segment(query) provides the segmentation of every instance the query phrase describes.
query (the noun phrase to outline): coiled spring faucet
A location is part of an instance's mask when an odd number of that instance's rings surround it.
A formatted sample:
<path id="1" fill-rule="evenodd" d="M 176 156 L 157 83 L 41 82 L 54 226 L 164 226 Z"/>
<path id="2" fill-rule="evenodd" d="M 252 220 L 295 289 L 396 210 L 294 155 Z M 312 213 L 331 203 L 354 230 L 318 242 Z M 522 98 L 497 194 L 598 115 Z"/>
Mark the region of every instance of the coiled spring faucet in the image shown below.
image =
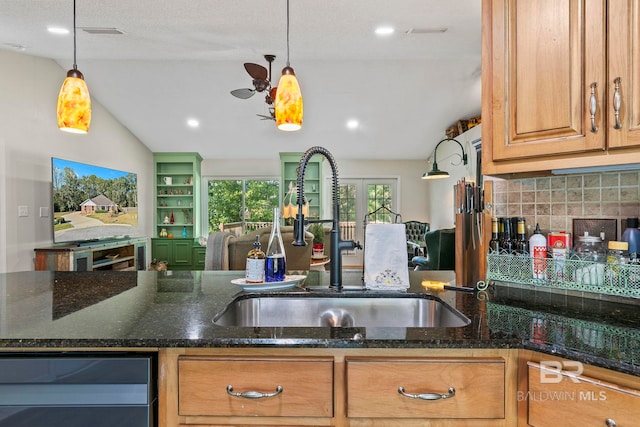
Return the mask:
<path id="1" fill-rule="evenodd" d="M 332 222 L 331 236 L 330 240 L 331 244 L 330 251 L 330 280 L 329 289 L 337 291 L 342 290 L 342 264 L 341 253 L 343 250 L 362 249 L 361 243 L 350 240 L 342 240 L 340 236 L 339 213 L 339 193 L 337 165 L 332 155 L 326 148 L 318 146 L 310 147 L 302 156 L 297 171 L 297 186 L 298 190 L 297 199 L 297 213 L 294 222 L 294 231 L 295 239 L 292 245 L 299 246 L 306 246 L 305 235 L 305 225 L 310 222 Z M 312 156 L 316 154 L 319 154 L 325 157 L 328 161 L 332 171 L 332 220 L 305 220 L 303 212 L 304 190 L 304 178 L 307 165 Z"/>

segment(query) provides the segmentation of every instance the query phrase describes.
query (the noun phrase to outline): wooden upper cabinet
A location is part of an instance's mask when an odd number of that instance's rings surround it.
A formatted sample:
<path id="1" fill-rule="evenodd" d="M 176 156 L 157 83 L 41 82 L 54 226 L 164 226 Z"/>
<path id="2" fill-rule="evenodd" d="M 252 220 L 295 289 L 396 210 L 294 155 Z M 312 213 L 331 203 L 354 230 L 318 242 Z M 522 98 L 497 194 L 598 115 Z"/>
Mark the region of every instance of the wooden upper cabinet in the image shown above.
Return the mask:
<path id="1" fill-rule="evenodd" d="M 640 1 L 635 0 L 623 1 L 609 1 L 608 8 L 608 89 L 609 96 L 608 103 L 608 147 L 612 148 L 640 146 Z"/>
<path id="2" fill-rule="evenodd" d="M 602 2 L 554 0 L 493 0 L 491 4 L 491 37 L 493 53 L 490 64 L 492 84 L 491 103 L 492 108 L 493 160 L 540 156 L 553 153 L 564 153 L 604 149 L 604 133 L 602 129 L 602 99 L 605 88 L 604 27 L 604 14 Z M 594 101 L 597 109 L 594 114 L 594 125 L 599 131 L 592 132 L 590 109 L 592 83 L 594 86 Z"/>
<path id="3" fill-rule="evenodd" d="M 482 106 L 483 128 L 483 173 L 491 175 L 640 162 L 640 88 L 640 0 L 483 0 L 483 97 Z"/>

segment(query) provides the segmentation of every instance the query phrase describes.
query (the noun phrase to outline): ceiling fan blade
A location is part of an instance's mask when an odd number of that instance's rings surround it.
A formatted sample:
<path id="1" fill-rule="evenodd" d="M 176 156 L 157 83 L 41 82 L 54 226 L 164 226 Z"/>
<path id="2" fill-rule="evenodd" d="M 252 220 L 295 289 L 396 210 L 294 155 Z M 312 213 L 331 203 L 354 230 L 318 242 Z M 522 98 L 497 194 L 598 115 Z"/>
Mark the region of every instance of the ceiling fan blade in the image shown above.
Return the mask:
<path id="1" fill-rule="evenodd" d="M 275 117 L 265 115 L 257 114 L 255 114 L 259 117 L 261 117 L 261 120 L 275 120 Z"/>
<path id="2" fill-rule="evenodd" d="M 260 65 L 253 63 L 244 63 L 244 66 L 249 75 L 254 79 L 261 80 L 267 80 L 268 72 L 266 68 Z"/>
<path id="3" fill-rule="evenodd" d="M 244 88 L 240 89 L 232 90 L 231 93 L 234 96 L 241 99 L 247 99 L 251 97 L 255 94 L 255 90 L 247 88 Z"/>

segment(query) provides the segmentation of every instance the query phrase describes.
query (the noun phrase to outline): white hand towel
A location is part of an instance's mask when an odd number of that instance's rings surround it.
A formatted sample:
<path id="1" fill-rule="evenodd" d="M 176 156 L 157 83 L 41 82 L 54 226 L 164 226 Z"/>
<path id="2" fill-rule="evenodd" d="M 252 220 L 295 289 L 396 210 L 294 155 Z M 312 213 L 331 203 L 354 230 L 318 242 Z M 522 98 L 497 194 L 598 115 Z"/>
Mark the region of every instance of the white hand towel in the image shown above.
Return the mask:
<path id="1" fill-rule="evenodd" d="M 366 225 L 364 264 L 364 279 L 366 288 L 378 290 L 406 290 L 409 286 L 408 259 L 406 243 L 405 224 L 374 224 Z"/>

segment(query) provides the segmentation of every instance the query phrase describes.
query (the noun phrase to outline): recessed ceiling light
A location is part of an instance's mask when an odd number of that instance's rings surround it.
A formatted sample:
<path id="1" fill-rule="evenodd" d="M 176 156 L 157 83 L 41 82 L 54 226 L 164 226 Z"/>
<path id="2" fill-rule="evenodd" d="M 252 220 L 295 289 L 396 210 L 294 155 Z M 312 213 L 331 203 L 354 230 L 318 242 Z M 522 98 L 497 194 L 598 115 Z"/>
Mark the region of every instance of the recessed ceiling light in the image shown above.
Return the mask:
<path id="1" fill-rule="evenodd" d="M 349 119 L 346 124 L 347 128 L 351 130 L 354 130 L 358 128 L 359 127 L 359 123 L 358 120 L 354 119 Z"/>
<path id="2" fill-rule="evenodd" d="M 187 125 L 192 128 L 198 128 L 200 124 L 198 120 L 196 119 L 191 118 L 187 120 Z"/>
<path id="3" fill-rule="evenodd" d="M 375 33 L 380 36 L 387 36 L 393 34 L 395 31 L 393 27 L 387 26 L 380 26 L 375 29 Z"/>
<path id="4" fill-rule="evenodd" d="M 60 35 L 65 35 L 70 33 L 70 30 L 66 28 L 60 27 L 47 27 L 47 31 L 53 34 Z"/>

